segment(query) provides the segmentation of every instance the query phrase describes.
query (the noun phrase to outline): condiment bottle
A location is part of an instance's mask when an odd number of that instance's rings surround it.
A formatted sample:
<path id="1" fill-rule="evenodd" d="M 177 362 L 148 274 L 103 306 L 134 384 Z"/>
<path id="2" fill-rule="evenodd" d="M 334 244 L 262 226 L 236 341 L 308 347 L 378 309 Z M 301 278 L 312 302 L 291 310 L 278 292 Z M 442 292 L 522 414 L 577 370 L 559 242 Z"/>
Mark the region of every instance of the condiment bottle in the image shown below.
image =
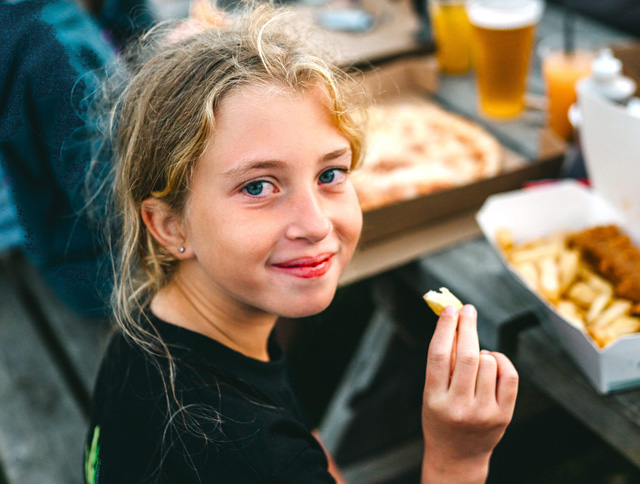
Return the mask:
<path id="1" fill-rule="evenodd" d="M 591 76 L 580 83 L 580 89 L 587 89 L 598 94 L 611 101 L 624 104 L 632 97 L 635 92 L 636 88 L 635 82 L 631 79 L 622 75 L 622 64 L 620 60 L 614 57 L 612 51 L 608 48 L 600 51 L 598 57 L 592 62 L 591 71 Z"/>

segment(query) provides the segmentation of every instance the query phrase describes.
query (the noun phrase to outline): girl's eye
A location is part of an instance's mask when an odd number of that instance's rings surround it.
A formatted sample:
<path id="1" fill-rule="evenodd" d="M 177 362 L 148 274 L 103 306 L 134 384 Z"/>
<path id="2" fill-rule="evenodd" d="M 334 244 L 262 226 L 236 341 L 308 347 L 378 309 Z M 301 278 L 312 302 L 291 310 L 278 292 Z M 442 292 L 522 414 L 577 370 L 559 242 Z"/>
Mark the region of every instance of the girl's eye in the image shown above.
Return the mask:
<path id="1" fill-rule="evenodd" d="M 244 186 L 242 190 L 252 197 L 256 197 L 265 196 L 276 191 L 275 186 L 271 183 L 264 180 L 259 180 L 250 182 Z"/>
<path id="2" fill-rule="evenodd" d="M 244 187 L 247 192 L 247 193 L 253 196 L 257 196 L 260 195 L 263 190 L 263 183 L 261 182 L 253 182 Z"/>
<path id="3" fill-rule="evenodd" d="M 345 179 L 346 175 L 346 170 L 338 168 L 333 168 L 323 172 L 319 177 L 319 182 L 323 184 L 339 183 Z"/>

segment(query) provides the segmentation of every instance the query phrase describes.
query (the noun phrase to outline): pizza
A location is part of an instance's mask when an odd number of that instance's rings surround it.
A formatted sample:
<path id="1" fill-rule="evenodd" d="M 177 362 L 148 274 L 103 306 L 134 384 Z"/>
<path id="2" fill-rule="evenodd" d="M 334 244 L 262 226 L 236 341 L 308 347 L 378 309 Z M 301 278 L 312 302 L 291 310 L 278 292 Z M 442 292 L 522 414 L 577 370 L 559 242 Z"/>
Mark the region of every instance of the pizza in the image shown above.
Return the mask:
<path id="1" fill-rule="evenodd" d="M 362 166 L 355 170 L 352 177 L 363 212 L 437 191 L 462 185 L 495 175 L 501 170 L 503 157 L 501 146 L 495 138 L 482 128 L 427 101 L 377 105 L 370 108 L 367 135 L 369 146 Z"/>

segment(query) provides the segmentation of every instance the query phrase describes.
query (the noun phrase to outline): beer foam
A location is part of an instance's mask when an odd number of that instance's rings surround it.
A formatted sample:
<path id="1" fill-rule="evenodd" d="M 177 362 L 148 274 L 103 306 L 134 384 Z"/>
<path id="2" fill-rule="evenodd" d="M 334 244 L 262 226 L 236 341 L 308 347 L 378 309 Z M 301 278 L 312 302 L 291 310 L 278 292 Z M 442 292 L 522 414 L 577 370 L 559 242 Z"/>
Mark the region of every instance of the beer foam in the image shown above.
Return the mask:
<path id="1" fill-rule="evenodd" d="M 539 1 L 534 0 L 515 2 L 506 1 L 502 2 L 490 2 L 479 0 L 481 1 L 472 1 L 467 4 L 467 13 L 470 23 L 478 27 L 496 30 L 506 30 L 515 29 L 537 24 L 542 16 L 543 10 L 543 3 Z"/>

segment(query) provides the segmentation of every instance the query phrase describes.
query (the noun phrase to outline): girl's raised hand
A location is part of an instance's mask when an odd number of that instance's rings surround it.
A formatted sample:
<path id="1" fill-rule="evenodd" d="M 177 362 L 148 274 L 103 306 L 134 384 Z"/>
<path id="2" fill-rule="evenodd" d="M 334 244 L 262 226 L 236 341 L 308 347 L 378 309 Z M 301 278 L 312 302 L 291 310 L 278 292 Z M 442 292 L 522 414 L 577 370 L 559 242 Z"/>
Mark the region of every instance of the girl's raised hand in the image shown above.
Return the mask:
<path id="1" fill-rule="evenodd" d="M 422 419 L 425 447 L 423 464 L 422 483 L 468 483 L 485 482 L 488 473 L 489 461 L 492 451 L 501 438 L 512 417 L 518 388 L 518 375 L 513 365 L 505 355 L 495 352 L 480 351 L 477 332 L 477 314 L 474 306 L 466 305 L 458 313 L 452 306 L 447 307 L 440 316 L 429 348 L 423 402 Z"/>

